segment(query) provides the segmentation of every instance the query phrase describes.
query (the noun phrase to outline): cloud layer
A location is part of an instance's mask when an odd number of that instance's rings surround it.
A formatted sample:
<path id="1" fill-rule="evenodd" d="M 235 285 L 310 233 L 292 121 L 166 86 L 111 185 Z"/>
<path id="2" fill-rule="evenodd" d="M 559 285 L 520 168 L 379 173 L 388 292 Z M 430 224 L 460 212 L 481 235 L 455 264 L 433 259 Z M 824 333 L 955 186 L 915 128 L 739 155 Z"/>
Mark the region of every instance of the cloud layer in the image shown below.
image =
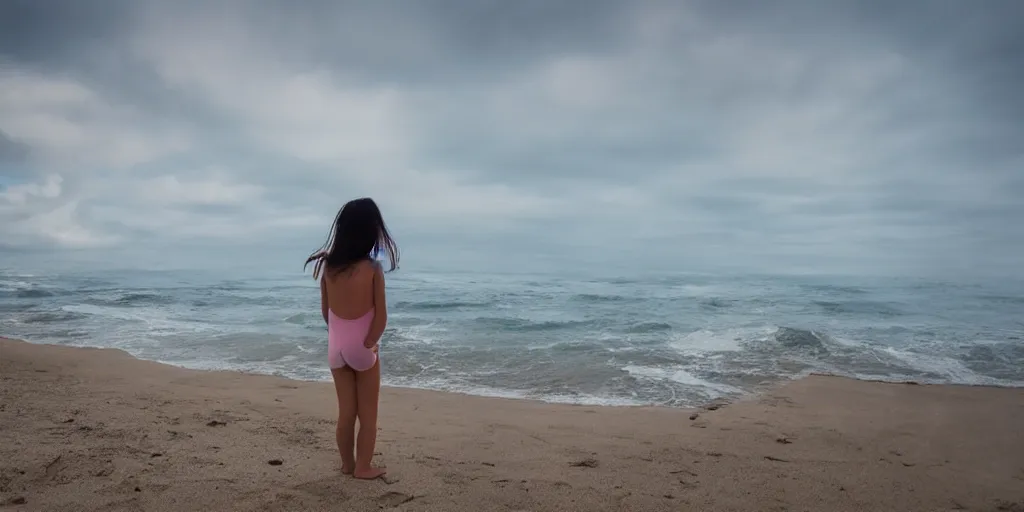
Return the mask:
<path id="1" fill-rule="evenodd" d="M 0 246 L 118 251 L 131 246 L 188 247 L 290 246 L 300 254 L 319 243 L 338 205 L 358 195 L 375 197 L 412 254 L 461 253 L 463 257 L 569 255 L 577 259 L 656 257 L 663 266 L 725 265 L 762 270 L 826 270 L 1011 268 L 1024 246 L 1024 31 L 1019 29 L 1024 9 L 1018 2 L 680 2 L 356 2 L 36 0 L 3 2 L 0 17 Z"/>

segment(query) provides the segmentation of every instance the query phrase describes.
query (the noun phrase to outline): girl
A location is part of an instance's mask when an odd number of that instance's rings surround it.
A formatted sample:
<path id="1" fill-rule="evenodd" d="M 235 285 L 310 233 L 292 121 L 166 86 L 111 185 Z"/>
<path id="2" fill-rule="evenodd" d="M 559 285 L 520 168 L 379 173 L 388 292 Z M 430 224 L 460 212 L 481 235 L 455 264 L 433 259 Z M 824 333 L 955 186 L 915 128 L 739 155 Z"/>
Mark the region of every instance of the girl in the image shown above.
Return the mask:
<path id="1" fill-rule="evenodd" d="M 376 441 L 380 376 L 378 344 L 387 323 L 384 272 L 377 257 L 385 251 L 392 271 L 397 267 L 399 257 L 398 248 L 389 233 L 376 203 L 370 197 L 349 201 L 339 210 L 326 243 L 306 260 L 306 265 L 315 261 L 313 276 L 320 279 L 322 315 L 328 326 L 328 360 L 337 394 L 339 412 L 336 436 L 342 462 L 342 472 L 361 479 L 374 479 L 385 475 L 385 469 L 374 467 L 371 463 Z M 358 438 L 354 435 L 357 417 L 359 422 Z"/>

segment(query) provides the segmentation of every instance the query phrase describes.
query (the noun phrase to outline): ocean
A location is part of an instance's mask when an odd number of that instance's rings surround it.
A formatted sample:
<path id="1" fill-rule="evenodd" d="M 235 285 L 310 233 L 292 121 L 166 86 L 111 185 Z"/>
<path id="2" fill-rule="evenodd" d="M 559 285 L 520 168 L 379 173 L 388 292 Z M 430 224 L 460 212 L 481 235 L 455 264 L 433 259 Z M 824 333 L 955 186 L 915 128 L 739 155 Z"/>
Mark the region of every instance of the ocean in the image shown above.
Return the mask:
<path id="1" fill-rule="evenodd" d="M 1024 386 L 1024 288 L 1018 282 L 956 283 L 919 279 L 695 274 L 691 273 L 612 276 L 560 273 L 506 273 L 402 269 L 388 276 L 389 325 L 380 346 L 385 385 L 580 404 L 692 406 L 719 398 L 737 397 L 814 371 L 867 379 L 1005 386 Z M 300 270 L 230 275 L 212 271 L 117 271 L 85 270 L 38 274 L 8 267 L 0 271 L 0 334 L 33 342 L 120 348 L 138 357 L 190 368 L 240 370 L 307 380 L 330 380 L 326 362 L 326 327 L 320 315 L 318 284 Z"/>

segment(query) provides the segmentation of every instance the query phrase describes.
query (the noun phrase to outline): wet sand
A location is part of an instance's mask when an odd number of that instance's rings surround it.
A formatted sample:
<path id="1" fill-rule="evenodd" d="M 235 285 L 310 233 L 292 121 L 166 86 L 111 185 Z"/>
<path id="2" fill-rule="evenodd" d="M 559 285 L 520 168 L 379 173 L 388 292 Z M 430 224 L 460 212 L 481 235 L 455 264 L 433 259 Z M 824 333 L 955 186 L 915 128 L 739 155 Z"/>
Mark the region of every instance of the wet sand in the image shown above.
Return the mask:
<path id="1" fill-rule="evenodd" d="M 119 350 L 58 347 L 0 339 L 0 506 L 5 510 L 194 510 L 613 511 L 936 511 L 955 510 L 1024 512 L 1024 389 L 896 384 L 812 376 L 714 410 L 572 406 L 392 388 L 383 391 L 377 461 L 388 465 L 388 479 L 364 483 L 341 475 L 334 440 L 336 404 L 332 385 L 241 373 L 193 371 L 135 359 Z"/>

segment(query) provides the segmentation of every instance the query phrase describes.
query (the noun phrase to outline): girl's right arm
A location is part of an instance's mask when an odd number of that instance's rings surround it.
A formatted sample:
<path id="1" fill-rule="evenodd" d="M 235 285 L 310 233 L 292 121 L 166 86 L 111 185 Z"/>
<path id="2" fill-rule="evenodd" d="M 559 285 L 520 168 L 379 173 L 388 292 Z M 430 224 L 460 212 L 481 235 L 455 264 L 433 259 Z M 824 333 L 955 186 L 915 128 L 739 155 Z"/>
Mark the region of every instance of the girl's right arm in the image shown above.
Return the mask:
<path id="1" fill-rule="evenodd" d="M 321 307 L 323 319 L 326 321 L 324 322 L 329 324 L 328 318 L 329 306 L 328 295 L 326 285 L 326 277 L 322 275 L 320 279 L 321 299 Z"/>
<path id="2" fill-rule="evenodd" d="M 378 343 L 385 329 L 387 322 L 387 308 L 385 290 L 385 281 L 382 266 L 378 263 L 374 263 L 373 292 L 373 298 L 374 316 L 368 333 L 364 343 L 365 348 L 372 348 Z"/>

